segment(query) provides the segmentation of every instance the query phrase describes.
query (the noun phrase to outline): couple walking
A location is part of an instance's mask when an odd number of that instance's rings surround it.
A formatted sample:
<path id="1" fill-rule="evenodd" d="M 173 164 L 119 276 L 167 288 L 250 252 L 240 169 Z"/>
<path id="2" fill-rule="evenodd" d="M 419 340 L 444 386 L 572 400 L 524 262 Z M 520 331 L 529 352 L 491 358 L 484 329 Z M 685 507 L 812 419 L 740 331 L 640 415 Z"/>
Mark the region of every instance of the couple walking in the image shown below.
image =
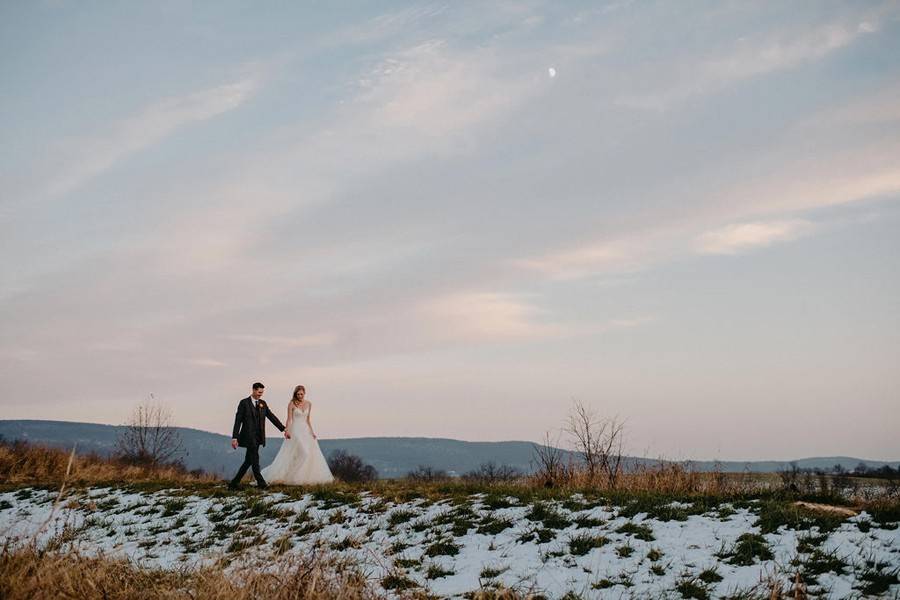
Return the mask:
<path id="1" fill-rule="evenodd" d="M 234 423 L 231 445 L 235 449 L 239 446 L 246 448 L 245 460 L 228 486 L 234 489 L 238 487 L 247 470 L 251 468 L 259 488 L 267 488 L 267 481 L 292 485 L 326 483 L 333 481 L 333 477 L 318 444 L 317 437 L 312 429 L 310 413 L 312 405 L 305 397 L 306 393 L 305 386 L 297 385 L 287 407 L 286 426 L 281 423 L 262 398 L 266 387 L 261 382 L 253 383 L 251 395 L 239 402 Z M 285 440 L 272 463 L 260 470 L 259 447 L 266 444 L 265 425 L 267 418 L 284 434 Z"/>

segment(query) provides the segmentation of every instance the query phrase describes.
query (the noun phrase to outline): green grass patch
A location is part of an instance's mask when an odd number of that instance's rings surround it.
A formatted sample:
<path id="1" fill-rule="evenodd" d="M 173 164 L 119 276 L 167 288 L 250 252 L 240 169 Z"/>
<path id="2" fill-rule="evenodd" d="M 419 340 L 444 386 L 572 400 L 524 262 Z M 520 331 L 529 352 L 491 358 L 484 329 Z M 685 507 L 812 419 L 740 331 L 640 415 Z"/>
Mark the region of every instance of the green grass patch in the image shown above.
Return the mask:
<path id="1" fill-rule="evenodd" d="M 900 568 L 892 568 L 889 563 L 878 562 L 871 560 L 867 560 L 863 569 L 857 573 L 857 577 L 862 584 L 860 588 L 861 592 L 866 596 L 871 596 L 880 595 L 886 593 L 891 586 L 900 583 L 898 576 L 900 572 Z"/>
<path id="2" fill-rule="evenodd" d="M 542 502 L 536 502 L 531 507 L 530 511 L 526 514 L 526 518 L 532 521 L 541 522 L 546 529 L 563 529 L 571 525 L 571 521 L 557 510 L 546 503 Z"/>
<path id="3" fill-rule="evenodd" d="M 25 488 L 18 491 L 15 495 L 15 499 L 22 501 L 30 499 L 34 494 L 34 490 L 31 488 Z"/>
<path id="4" fill-rule="evenodd" d="M 717 517 L 721 520 L 726 521 L 738 512 L 731 506 L 726 504 L 726 505 L 719 506 L 716 510 Z"/>
<path id="5" fill-rule="evenodd" d="M 389 555 L 393 555 L 401 553 L 405 550 L 412 546 L 411 545 L 398 540 L 394 542 L 389 546 L 387 551 Z"/>
<path id="6" fill-rule="evenodd" d="M 291 527 L 291 531 L 296 535 L 302 537 L 319 531 L 323 528 L 323 524 L 315 519 L 307 512 L 304 511 L 298 514 L 297 514 Z"/>
<path id="7" fill-rule="evenodd" d="M 513 526 L 513 520 L 506 518 L 501 518 L 485 517 L 478 525 L 476 533 L 488 535 L 496 535 Z"/>
<path id="8" fill-rule="evenodd" d="M 510 569 L 507 565 L 502 567 L 483 567 L 479 575 L 479 579 L 492 579 L 498 577 Z"/>
<path id="9" fill-rule="evenodd" d="M 426 519 L 422 519 L 410 525 L 410 530 L 414 532 L 422 532 L 432 528 L 432 522 Z"/>
<path id="10" fill-rule="evenodd" d="M 358 505 L 361 501 L 361 497 L 359 493 L 337 489 L 333 489 L 329 487 L 324 487 L 312 491 L 312 497 L 314 501 L 320 504 L 320 509 L 324 510 L 328 510 L 342 506 L 351 506 Z"/>
<path id="11" fill-rule="evenodd" d="M 609 539 L 601 535 L 578 534 L 570 538 L 569 543 L 569 550 L 572 555 L 579 556 L 585 555 L 593 549 L 601 547 L 609 543 Z"/>
<path id="12" fill-rule="evenodd" d="M 627 588 L 632 587 L 633 583 L 630 576 L 628 574 L 622 573 L 615 579 L 604 578 L 591 584 L 592 589 L 599 590 L 608 589 L 620 585 Z"/>
<path id="13" fill-rule="evenodd" d="M 421 564 L 421 560 L 412 558 L 399 558 L 393 561 L 396 567 L 407 569 L 411 569 L 419 567 Z"/>
<path id="14" fill-rule="evenodd" d="M 445 555 L 454 556 L 459 553 L 460 547 L 451 540 L 440 540 L 431 544 L 425 549 L 424 554 L 426 556 L 432 557 Z"/>
<path id="15" fill-rule="evenodd" d="M 778 500 L 766 500 L 759 504 L 757 510 L 758 519 L 756 523 L 760 528 L 763 534 L 777 532 L 782 526 L 793 530 L 808 530 L 815 526 L 823 533 L 834 531 L 847 519 L 842 516 L 811 511 L 797 506 L 789 502 Z"/>
<path id="16" fill-rule="evenodd" d="M 873 522 L 877 523 L 881 528 L 888 529 L 896 529 L 900 520 L 900 501 L 885 501 L 874 503 L 866 507 L 866 511 Z"/>
<path id="17" fill-rule="evenodd" d="M 483 506 L 491 510 L 494 510 L 512 507 L 516 505 L 509 497 L 493 493 L 489 493 L 482 501 Z"/>
<path id="18" fill-rule="evenodd" d="M 415 582 L 402 573 L 390 573 L 381 580 L 381 584 L 384 589 L 389 590 L 402 591 L 418 587 Z"/>
<path id="19" fill-rule="evenodd" d="M 351 535 L 349 535 L 344 538 L 336 542 L 332 543 L 331 548 L 336 551 L 343 551 L 352 548 L 357 548 L 361 547 L 361 541 Z"/>
<path id="20" fill-rule="evenodd" d="M 446 569 L 441 566 L 437 564 L 430 564 L 425 571 L 425 578 L 431 580 L 453 575 L 454 571 Z"/>
<path id="21" fill-rule="evenodd" d="M 652 530 L 649 526 L 643 524 L 639 524 L 629 521 L 624 524 L 616 530 L 617 533 L 621 533 L 635 537 L 637 539 L 644 541 L 654 541 L 655 539 Z"/>
<path id="22" fill-rule="evenodd" d="M 817 534 L 810 532 L 808 532 L 798 537 L 798 545 L 797 550 L 799 553 L 806 554 L 813 552 L 823 543 L 828 539 L 828 533 L 821 533 Z"/>
<path id="23" fill-rule="evenodd" d="M 832 572 L 838 574 L 844 574 L 849 566 L 838 554 L 836 549 L 830 552 L 825 552 L 815 547 L 806 560 L 801 563 L 802 569 L 802 573 L 807 582 L 811 584 L 817 584 L 818 576 L 825 573 Z"/>
<path id="24" fill-rule="evenodd" d="M 536 541 L 543 544 L 548 543 L 557 537 L 555 531 L 539 527 L 522 533 L 517 540 L 520 543 L 526 543 Z"/>
<path id="25" fill-rule="evenodd" d="M 747 566 L 755 564 L 756 560 L 771 560 L 773 555 L 766 540 L 762 535 L 749 533 L 745 533 L 738 537 L 734 547 L 731 551 L 719 556 L 726 559 L 731 564 L 742 566 Z"/>
<path id="26" fill-rule="evenodd" d="M 592 528 L 602 526 L 607 522 L 602 519 L 594 518 L 584 516 L 579 517 L 575 518 L 574 522 L 578 528 Z"/>
<path id="27" fill-rule="evenodd" d="M 227 552 L 240 552 L 248 548 L 259 546 L 265 544 L 267 540 L 265 536 L 259 533 L 254 532 L 244 533 L 239 532 L 237 533 L 228 547 Z"/>
<path id="28" fill-rule="evenodd" d="M 265 497 L 260 495 L 252 495 L 246 497 L 244 501 L 243 514 L 243 518 L 267 518 L 282 521 L 286 520 L 293 514 L 290 510 L 279 509 L 275 507 L 273 503 L 267 501 Z"/>
<path id="29" fill-rule="evenodd" d="M 681 595 L 683 599 L 708 600 L 710 597 L 709 593 L 706 587 L 696 579 L 692 578 L 685 578 L 678 581 L 675 588 Z"/>
<path id="30" fill-rule="evenodd" d="M 275 555 L 281 555 L 287 552 L 293 547 L 293 543 L 290 535 L 283 535 L 277 539 L 273 544 L 273 548 Z"/>
<path id="31" fill-rule="evenodd" d="M 328 524 L 343 524 L 348 520 L 343 510 L 337 510 L 331 514 L 328 519 Z"/>
<path id="32" fill-rule="evenodd" d="M 163 512 L 161 516 L 166 517 L 174 516 L 181 513 L 185 508 L 188 502 L 183 498 L 170 498 L 162 503 Z"/>
<path id="33" fill-rule="evenodd" d="M 620 501 L 619 515 L 628 518 L 632 518 L 640 514 L 646 514 L 650 518 L 665 522 L 670 521 L 686 521 L 689 516 L 703 514 L 718 507 L 718 502 L 711 498 L 702 497 L 693 499 L 690 503 L 674 504 L 678 500 L 671 496 L 663 494 L 642 494 L 623 495 L 616 498 Z"/>
<path id="34" fill-rule="evenodd" d="M 410 510 L 398 509 L 390 513 L 388 517 L 388 524 L 391 528 L 407 522 L 417 516 L 416 512 Z"/>
<path id="35" fill-rule="evenodd" d="M 720 575 L 715 567 L 711 567 L 702 571 L 698 574 L 697 579 L 706 584 L 710 584 L 717 583 L 723 580 L 723 577 Z"/>

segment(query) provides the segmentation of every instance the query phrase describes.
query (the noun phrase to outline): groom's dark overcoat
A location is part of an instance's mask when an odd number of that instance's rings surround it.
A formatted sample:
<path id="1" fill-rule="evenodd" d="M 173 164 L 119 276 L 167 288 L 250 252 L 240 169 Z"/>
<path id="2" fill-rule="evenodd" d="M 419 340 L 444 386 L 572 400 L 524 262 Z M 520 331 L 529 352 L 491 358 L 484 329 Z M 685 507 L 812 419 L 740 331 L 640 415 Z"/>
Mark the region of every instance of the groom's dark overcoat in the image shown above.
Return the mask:
<path id="1" fill-rule="evenodd" d="M 238 445 L 245 448 L 265 445 L 266 441 L 265 430 L 265 419 L 267 418 L 282 432 L 286 429 L 278 418 L 269 410 L 266 402 L 260 398 L 259 409 L 255 408 L 253 398 L 247 397 L 240 401 L 236 413 L 232 438 L 238 440 Z"/>

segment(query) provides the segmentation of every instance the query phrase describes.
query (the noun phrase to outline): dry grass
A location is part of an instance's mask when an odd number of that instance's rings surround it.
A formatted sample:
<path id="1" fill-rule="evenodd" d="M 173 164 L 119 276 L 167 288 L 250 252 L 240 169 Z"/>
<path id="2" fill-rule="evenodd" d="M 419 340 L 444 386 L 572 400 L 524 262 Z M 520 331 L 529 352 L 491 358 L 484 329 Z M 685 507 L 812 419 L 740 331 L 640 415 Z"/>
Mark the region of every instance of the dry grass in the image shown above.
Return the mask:
<path id="1" fill-rule="evenodd" d="M 0 553 L 0 597 L 9 600 L 55 598 L 102 598 L 110 600 L 173 598 L 240 600 L 254 598 L 277 600 L 298 598 L 320 600 L 338 598 L 365 600 L 383 597 L 351 564 L 316 555 L 279 557 L 270 561 L 248 563 L 226 567 L 222 564 L 194 569 L 172 571 L 142 568 L 126 560 L 100 556 L 86 556 L 77 552 L 55 553 L 29 547 L 14 549 L 6 545 Z"/>
<path id="2" fill-rule="evenodd" d="M 65 481 L 70 452 L 60 449 L 44 447 L 23 442 L 0 443 L 0 482 L 14 484 L 58 485 Z M 152 481 L 203 482 L 217 481 L 214 477 L 204 474 L 192 473 L 175 466 L 164 466 L 130 465 L 120 461 L 95 455 L 76 455 L 72 463 L 68 480 L 69 484 Z"/>
<path id="3" fill-rule="evenodd" d="M 766 478 L 748 473 L 699 472 L 681 464 L 661 461 L 652 465 L 640 465 L 618 476 L 614 485 L 610 485 L 608 477 L 591 477 L 588 470 L 571 465 L 565 470 L 562 477 L 557 478 L 556 485 L 566 488 L 604 492 L 650 493 L 683 496 L 699 495 L 722 496 L 737 496 L 762 491 L 770 486 Z M 542 481 L 541 475 L 537 475 L 531 481 L 532 485 L 536 485 Z"/>

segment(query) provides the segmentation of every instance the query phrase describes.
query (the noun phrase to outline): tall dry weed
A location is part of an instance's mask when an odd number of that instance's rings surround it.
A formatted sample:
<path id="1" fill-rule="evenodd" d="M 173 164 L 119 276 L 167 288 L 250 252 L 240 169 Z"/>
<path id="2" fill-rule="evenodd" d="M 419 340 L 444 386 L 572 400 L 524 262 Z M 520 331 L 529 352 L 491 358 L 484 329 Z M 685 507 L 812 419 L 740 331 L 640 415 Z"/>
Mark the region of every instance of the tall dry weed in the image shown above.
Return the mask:
<path id="1" fill-rule="evenodd" d="M 102 556 L 88 556 L 76 551 L 60 553 L 42 550 L 33 545 L 15 548 L 7 544 L 0 552 L 0 597 L 7 600 L 56 598 L 103 599 L 107 600 L 156 599 L 164 598 L 241 600 L 259 598 L 270 600 L 304 599 L 317 600 L 344 598 L 350 600 L 367 600 L 383 597 L 351 563 L 311 553 L 305 556 L 285 555 L 267 561 L 221 564 L 193 569 L 168 570 L 143 568 L 125 559 Z"/>
<path id="2" fill-rule="evenodd" d="M 67 479 L 72 483 L 98 483 L 148 481 L 160 480 L 190 482 L 206 482 L 217 481 L 215 477 L 202 473 L 191 473 L 180 467 L 171 465 L 163 466 L 131 465 L 119 460 L 95 455 L 76 455 L 69 465 L 70 453 L 64 450 L 17 441 L 10 443 L 0 443 L 0 482 L 16 484 L 58 485 Z M 67 468 L 71 472 L 66 476 Z"/>

